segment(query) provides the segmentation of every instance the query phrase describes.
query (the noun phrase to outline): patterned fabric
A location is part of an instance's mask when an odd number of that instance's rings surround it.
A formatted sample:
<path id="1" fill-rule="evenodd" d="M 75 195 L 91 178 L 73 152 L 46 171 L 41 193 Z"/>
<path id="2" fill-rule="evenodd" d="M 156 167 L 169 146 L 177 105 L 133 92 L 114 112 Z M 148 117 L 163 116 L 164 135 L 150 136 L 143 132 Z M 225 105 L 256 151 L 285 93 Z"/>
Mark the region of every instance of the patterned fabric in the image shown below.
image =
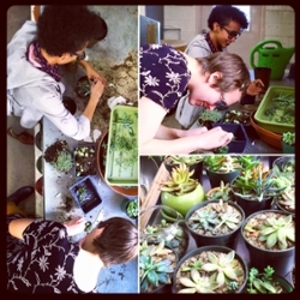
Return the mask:
<path id="1" fill-rule="evenodd" d="M 58 65 L 49 65 L 45 58 L 43 57 L 41 53 L 41 49 L 38 43 L 36 42 L 33 43 L 34 49 L 34 53 L 36 57 L 37 59 L 38 57 L 39 62 L 41 65 L 41 70 L 47 73 L 51 76 L 57 81 L 60 81 L 61 79 L 61 74 L 60 74 Z"/>
<path id="2" fill-rule="evenodd" d="M 24 231 L 23 235 L 24 241 L 11 236 L 8 231 L 8 226 L 11 221 L 18 218 L 23 218 L 19 215 L 11 215 L 7 217 L 7 289 L 10 291 L 26 293 L 83 293 L 77 286 L 73 279 L 73 268 L 74 260 L 78 254 L 79 250 L 78 246 L 72 244 L 68 239 L 66 228 L 61 224 L 57 222 L 40 220 L 36 220 L 29 225 Z"/>
<path id="3" fill-rule="evenodd" d="M 191 74 L 187 66 L 187 61 L 183 54 L 167 44 L 150 44 L 141 46 L 139 54 L 140 56 L 140 96 L 144 96 L 149 98 L 160 105 L 168 111 L 174 107 L 175 107 L 180 98 L 186 94 L 188 81 L 190 80 Z"/>
<path id="4" fill-rule="evenodd" d="M 212 53 L 222 52 L 222 49 L 216 49 L 216 48 L 213 43 L 210 37 L 209 33 L 210 32 L 206 33 L 204 39 L 205 37 L 206 42 L 207 41 Z"/>

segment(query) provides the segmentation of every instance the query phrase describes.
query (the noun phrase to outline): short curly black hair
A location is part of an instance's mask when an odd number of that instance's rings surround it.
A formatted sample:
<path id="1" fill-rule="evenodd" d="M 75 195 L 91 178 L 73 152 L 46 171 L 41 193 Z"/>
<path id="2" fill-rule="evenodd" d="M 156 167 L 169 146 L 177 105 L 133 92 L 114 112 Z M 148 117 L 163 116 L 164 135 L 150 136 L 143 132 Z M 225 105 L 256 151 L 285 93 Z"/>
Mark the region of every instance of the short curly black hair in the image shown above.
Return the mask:
<path id="1" fill-rule="evenodd" d="M 81 5 L 71 5 L 65 6 L 55 5 L 53 6 L 45 6 L 40 17 L 39 18 L 37 24 L 37 40 L 41 48 L 45 49 L 48 54 L 52 56 L 60 56 L 66 53 L 69 53 L 73 54 L 84 48 L 87 43 L 91 40 L 102 40 L 106 36 L 108 31 L 106 22 L 95 12 L 90 11 L 87 6 Z"/>
<path id="2" fill-rule="evenodd" d="M 242 30 L 246 29 L 247 28 L 249 24 L 244 12 L 233 6 L 229 5 L 216 5 L 212 10 L 209 16 L 208 21 L 208 26 L 212 31 L 213 27 L 213 22 L 217 22 L 221 27 L 227 25 L 230 21 L 234 21 L 240 24 Z"/>

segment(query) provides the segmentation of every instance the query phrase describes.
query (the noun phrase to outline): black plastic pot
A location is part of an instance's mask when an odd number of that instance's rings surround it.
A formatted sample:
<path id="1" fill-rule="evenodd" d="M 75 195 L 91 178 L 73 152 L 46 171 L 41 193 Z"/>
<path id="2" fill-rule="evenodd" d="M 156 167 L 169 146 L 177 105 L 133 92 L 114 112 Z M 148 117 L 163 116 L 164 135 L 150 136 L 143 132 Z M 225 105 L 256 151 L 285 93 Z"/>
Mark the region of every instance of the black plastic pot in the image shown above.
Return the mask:
<path id="1" fill-rule="evenodd" d="M 272 212 L 280 214 L 288 215 L 288 213 L 276 210 L 261 210 L 263 211 L 258 211 L 248 216 L 245 220 L 240 229 L 242 238 L 245 242 L 247 248 L 249 252 L 250 262 L 250 267 L 255 267 L 261 272 L 263 272 L 264 268 L 271 265 L 274 269 L 277 275 L 284 277 L 290 272 L 291 272 L 295 263 L 295 246 L 281 251 L 275 250 L 268 250 L 259 248 L 251 243 L 246 237 L 244 233 L 244 229 L 246 225 L 249 221 L 251 219 L 258 214 L 262 214 L 266 212 Z"/>
<path id="2" fill-rule="evenodd" d="M 286 209 L 281 203 L 280 205 L 279 199 L 280 201 L 280 197 L 276 197 L 274 203 L 275 201 L 275 204 L 276 208 L 280 210 L 281 211 L 283 211 L 293 215 L 295 214 L 295 209 L 294 211 Z"/>
<path id="3" fill-rule="evenodd" d="M 213 172 L 206 168 L 205 169 L 207 174 L 211 187 L 212 188 L 220 186 L 222 180 L 225 183 L 223 184 L 229 183 L 240 174 L 240 173 L 239 169 L 229 173 L 221 173 Z"/>
<path id="4" fill-rule="evenodd" d="M 90 94 L 90 92 L 86 91 L 86 94 L 79 85 L 84 84 L 88 86 L 90 83 L 90 81 L 88 77 L 87 76 L 83 76 L 79 78 L 76 84 L 75 89 L 76 94 L 81 98 L 85 99 L 89 98 Z"/>
<path id="5" fill-rule="evenodd" d="M 215 127 L 219 126 L 225 131 L 230 132 L 234 134 L 235 139 L 231 141 L 228 145 L 229 148 L 228 153 L 242 153 L 245 149 L 248 141 L 248 137 L 244 127 L 242 124 L 236 124 L 220 123 L 216 123 L 212 126 Z"/>
<path id="6" fill-rule="evenodd" d="M 188 225 L 188 221 L 192 214 L 197 210 L 209 204 L 214 203 L 219 203 L 219 200 L 209 200 L 211 201 L 206 201 L 194 206 L 194 207 L 189 210 L 185 217 L 185 223 L 187 228 L 188 228 L 198 247 L 213 245 L 225 246 L 233 248 L 234 243 L 237 236 L 239 232 L 241 226 L 245 218 L 245 215 L 243 210 L 240 206 L 233 202 L 228 202 L 228 205 L 230 205 L 237 209 L 241 214 L 242 218 L 240 225 L 235 229 L 232 231 L 228 233 L 223 235 L 209 236 L 200 234 L 196 232 Z"/>
<path id="7" fill-rule="evenodd" d="M 289 155 L 285 156 L 277 157 L 272 163 L 272 167 L 277 166 L 281 172 L 282 170 L 283 172 L 283 168 L 282 167 L 290 161 L 294 161 L 295 160 L 295 156 L 293 155 Z"/>
<path id="8" fill-rule="evenodd" d="M 246 217 L 250 215 L 255 212 L 262 210 L 270 209 L 273 199 L 273 197 L 268 197 L 261 200 L 261 201 L 245 198 L 241 196 L 236 194 L 233 188 L 232 189 L 232 193 L 233 192 L 236 203 L 244 210 L 245 214 Z M 232 187 L 232 185 L 234 181 L 235 180 L 233 180 L 230 185 Z"/>
<path id="9" fill-rule="evenodd" d="M 188 253 L 183 257 L 180 259 L 175 270 L 173 274 L 172 285 L 172 293 L 176 294 L 178 291 L 176 285 L 176 276 L 181 266 L 186 260 L 203 252 L 209 251 L 222 252 L 227 254 L 228 253 L 232 251 L 233 249 L 219 245 L 213 246 L 215 245 L 210 245 L 212 246 L 206 246 L 200 247 Z M 245 279 L 243 283 L 240 287 L 235 293 L 242 293 L 246 286 L 248 277 L 248 268 L 246 263 L 240 255 L 236 252 L 235 253 L 235 259 L 238 259 L 242 266 L 243 266 L 245 277 Z"/>
<path id="10" fill-rule="evenodd" d="M 241 98 L 240 103 L 241 105 L 252 104 L 254 104 L 256 99 L 256 96 L 254 96 L 246 94 Z"/>

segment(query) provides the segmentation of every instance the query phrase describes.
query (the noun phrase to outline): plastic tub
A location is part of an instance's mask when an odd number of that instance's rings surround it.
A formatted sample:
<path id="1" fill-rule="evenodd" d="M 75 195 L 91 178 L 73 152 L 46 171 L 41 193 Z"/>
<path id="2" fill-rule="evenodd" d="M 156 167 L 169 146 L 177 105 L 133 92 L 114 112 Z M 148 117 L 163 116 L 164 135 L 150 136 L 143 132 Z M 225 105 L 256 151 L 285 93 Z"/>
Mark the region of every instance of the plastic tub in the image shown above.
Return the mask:
<path id="1" fill-rule="evenodd" d="M 273 109 L 278 113 L 280 113 L 283 117 L 289 115 L 294 116 L 295 110 L 295 99 L 290 104 L 286 103 L 280 108 L 276 109 L 275 106 L 277 102 L 274 101 L 274 98 L 279 96 L 281 94 L 286 95 L 290 95 L 293 99 L 295 96 L 295 90 L 293 87 L 279 86 L 271 86 L 267 91 L 260 104 L 254 116 L 255 121 L 262 127 L 266 129 L 275 133 L 294 132 L 295 130 L 295 122 L 293 123 L 286 122 L 285 120 L 281 120 L 281 116 L 276 120 L 271 114 L 267 115 L 264 113 L 268 110 L 269 111 Z"/>

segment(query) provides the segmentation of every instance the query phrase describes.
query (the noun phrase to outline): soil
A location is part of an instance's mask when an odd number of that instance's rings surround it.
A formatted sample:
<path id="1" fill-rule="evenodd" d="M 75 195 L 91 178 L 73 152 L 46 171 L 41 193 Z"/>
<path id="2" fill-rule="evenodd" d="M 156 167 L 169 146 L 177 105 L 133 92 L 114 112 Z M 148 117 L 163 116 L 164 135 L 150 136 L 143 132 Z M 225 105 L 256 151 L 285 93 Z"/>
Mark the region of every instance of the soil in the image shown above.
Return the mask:
<path id="1" fill-rule="evenodd" d="M 210 236 L 214 236 L 225 235 L 229 233 L 233 230 L 228 227 L 225 223 L 216 229 L 212 231 L 210 230 L 206 230 L 203 228 L 199 228 L 191 229 L 194 224 L 196 224 L 196 222 L 194 221 L 188 220 L 188 224 L 189 228 L 195 232 L 200 235 Z M 197 211 L 205 210 L 208 211 L 214 211 L 213 207 L 218 203 L 209 203 L 203 207 L 202 207 L 194 212 L 190 217 L 190 218 L 197 217 Z M 242 220 L 242 216 L 240 212 L 234 207 L 232 205 L 228 205 L 227 211 L 233 213 L 239 212 L 239 222 L 236 226 L 236 228 L 241 224 Z M 214 227 L 218 225 L 212 225 Z"/>
<path id="2" fill-rule="evenodd" d="M 46 148 L 44 156 L 45 161 L 49 163 L 55 163 L 60 152 L 67 149 L 68 147 L 68 145 L 66 141 L 64 140 L 57 139 L 54 143 Z"/>
<path id="3" fill-rule="evenodd" d="M 79 150 L 84 151 L 85 154 L 86 152 L 88 156 L 80 156 L 80 155 L 73 152 L 74 153 L 75 169 L 75 173 L 76 177 L 80 177 L 90 175 L 95 175 L 97 171 L 96 168 L 96 154 L 95 147 L 93 146 L 86 145 L 84 146 L 80 146 L 74 149 L 74 151 Z"/>
<path id="4" fill-rule="evenodd" d="M 75 89 L 76 94 L 81 98 L 89 98 L 90 94 L 90 81 L 87 76 L 84 76 L 79 78 L 76 84 Z"/>
<path id="5" fill-rule="evenodd" d="M 229 123 L 238 124 L 249 125 L 250 123 L 250 112 L 244 111 L 239 111 L 229 110 L 231 111 L 227 111 L 224 116 L 224 120 L 223 123 Z M 240 115 L 236 114 L 239 113 L 240 113 Z"/>
<path id="6" fill-rule="evenodd" d="M 178 291 L 183 288 L 185 288 L 179 281 L 180 276 L 181 277 L 190 277 L 190 271 L 186 271 L 182 272 L 180 268 L 189 267 L 189 266 L 192 262 L 193 263 L 197 262 L 200 258 L 204 263 L 209 263 L 208 257 L 208 253 L 214 253 L 217 257 L 220 252 L 212 251 L 206 251 L 208 252 L 203 252 L 191 257 L 184 261 L 177 271 L 175 283 L 176 289 Z M 245 279 L 245 271 L 242 264 L 241 264 L 239 260 L 235 259 L 237 262 L 237 266 L 236 268 L 239 274 L 237 282 L 238 286 L 238 290 L 243 284 Z M 232 292 L 227 290 L 227 285 L 223 284 L 223 285 L 219 287 L 214 290 L 215 293 L 222 294 L 230 293 Z M 200 272 L 199 270 L 200 275 L 204 276 L 210 276 L 214 273 L 213 272 L 209 272 L 201 270 Z"/>
<path id="7" fill-rule="evenodd" d="M 252 224 L 257 224 L 252 228 L 254 229 L 259 227 L 264 223 L 266 219 L 269 219 L 274 217 L 277 219 L 281 217 L 286 217 L 286 214 L 281 214 L 280 211 L 278 213 L 272 212 L 267 212 L 263 214 L 256 214 L 255 216 L 248 220 L 247 224 L 251 223 Z M 250 233 L 244 230 L 244 235 L 249 243 L 259 248 L 270 251 L 270 249 L 266 248 L 265 246 L 265 242 L 260 242 L 257 237 L 258 235 L 258 231 L 256 231 L 252 233 Z M 293 247 L 295 247 L 295 243 L 290 242 L 292 241 L 287 240 L 287 249 Z M 281 251 L 277 245 L 271 249 L 271 251 Z M 295 228 L 295 220 L 293 220 L 292 223 Z"/>

